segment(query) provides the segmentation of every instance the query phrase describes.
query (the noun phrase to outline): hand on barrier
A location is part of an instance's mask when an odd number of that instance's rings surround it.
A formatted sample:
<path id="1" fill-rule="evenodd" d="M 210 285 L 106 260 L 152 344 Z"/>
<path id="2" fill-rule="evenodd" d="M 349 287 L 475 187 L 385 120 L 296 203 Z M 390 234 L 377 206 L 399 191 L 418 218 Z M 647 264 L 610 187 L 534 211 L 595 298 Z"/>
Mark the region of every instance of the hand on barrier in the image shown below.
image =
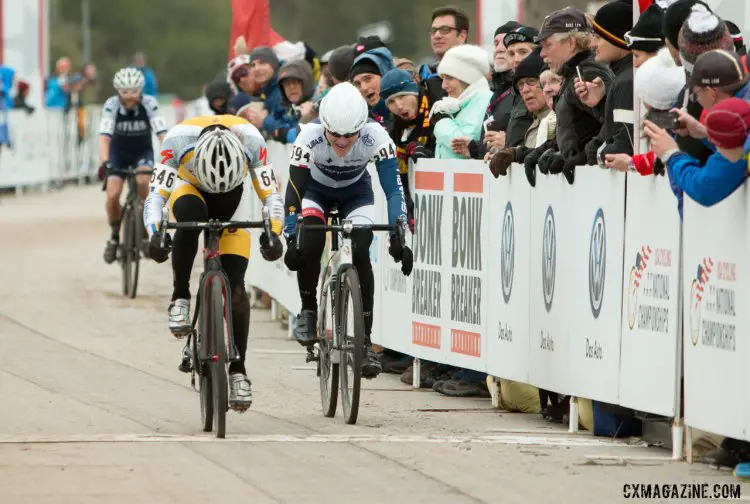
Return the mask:
<path id="1" fill-rule="evenodd" d="M 516 153 L 516 148 L 507 148 L 500 151 L 493 155 L 490 161 L 490 170 L 493 176 L 497 178 L 501 175 L 506 177 L 508 169 L 515 159 Z"/>
<path id="2" fill-rule="evenodd" d="M 533 163 L 528 163 L 524 162 L 524 166 L 526 177 L 531 187 L 535 187 L 536 177 L 536 165 Z"/>
<path id="3" fill-rule="evenodd" d="M 577 162 L 573 159 L 565 161 L 563 168 L 563 174 L 570 185 L 574 183 L 576 163 Z"/>
<path id="4" fill-rule="evenodd" d="M 298 251 L 296 247 L 296 235 L 291 235 L 287 237 L 287 247 L 286 252 L 284 258 L 284 262 L 287 267 L 290 271 L 298 271 L 302 265 L 303 262 L 302 257 L 302 251 Z"/>
<path id="5" fill-rule="evenodd" d="M 100 181 L 104 181 L 106 177 L 106 175 L 108 171 L 111 167 L 109 161 L 105 161 L 100 164 L 98 171 L 98 180 Z"/>
<path id="6" fill-rule="evenodd" d="M 149 257 L 158 263 L 163 263 L 168 259 L 171 248 L 171 236 L 167 233 L 165 237 L 165 246 L 161 247 L 161 231 L 156 231 L 151 237 L 149 241 Z"/>
<path id="7" fill-rule="evenodd" d="M 281 256 L 283 252 L 283 246 L 278 235 L 272 232 L 270 240 L 264 231 L 260 237 L 259 241 L 261 254 L 264 259 L 271 262 L 278 260 Z"/>
<path id="8" fill-rule="evenodd" d="M 545 152 L 539 160 L 538 165 L 540 172 L 547 174 L 558 174 L 563 171 L 565 160 L 561 154 L 550 149 Z"/>
<path id="9" fill-rule="evenodd" d="M 421 143 L 416 141 L 412 141 L 407 144 L 405 148 L 406 153 L 408 157 L 415 161 L 419 159 L 432 157 L 432 153 L 430 151 L 426 146 Z"/>
<path id="10" fill-rule="evenodd" d="M 594 166 L 598 166 L 598 150 L 604 142 L 598 137 L 594 137 L 593 139 L 586 144 L 584 148 L 585 154 L 585 161 L 587 165 Z"/>

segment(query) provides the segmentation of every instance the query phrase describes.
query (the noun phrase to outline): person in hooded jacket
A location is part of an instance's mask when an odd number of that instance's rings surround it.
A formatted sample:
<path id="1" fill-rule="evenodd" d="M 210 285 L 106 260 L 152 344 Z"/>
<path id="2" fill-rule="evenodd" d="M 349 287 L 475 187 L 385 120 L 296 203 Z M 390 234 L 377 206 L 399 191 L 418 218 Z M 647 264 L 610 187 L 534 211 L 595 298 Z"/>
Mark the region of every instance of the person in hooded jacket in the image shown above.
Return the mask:
<path id="1" fill-rule="evenodd" d="M 309 122 L 313 106 L 311 100 L 315 91 L 314 75 L 310 66 L 305 60 L 294 60 L 282 66 L 279 72 L 278 80 L 281 90 L 282 104 L 287 110 L 287 114 L 299 121 Z M 281 143 L 293 143 L 299 131 L 299 125 L 295 124 L 291 126 L 284 126 L 275 131 L 273 139 Z"/>
<path id="2" fill-rule="evenodd" d="M 393 68 L 393 55 L 387 47 L 378 47 L 368 50 L 356 56 L 352 65 L 349 79 L 355 85 L 367 102 L 371 118 L 389 130 L 392 123 L 391 115 L 384 101 L 380 96 L 380 85 L 382 77 Z"/>
<path id="3" fill-rule="evenodd" d="M 229 114 L 229 102 L 233 95 L 231 87 L 229 83 L 225 81 L 213 81 L 206 86 L 205 92 L 205 96 L 208 102 L 209 108 L 217 115 L 222 115 Z"/>
<path id="4" fill-rule="evenodd" d="M 393 126 L 389 132 L 396 146 L 399 165 L 399 171 L 407 205 L 407 214 L 410 228 L 414 231 L 414 205 L 409 187 L 409 160 L 416 161 L 420 159 L 434 157 L 435 141 L 429 116 L 432 105 L 443 96 L 431 94 L 427 86 L 421 85 L 415 82 L 413 74 L 405 70 L 396 68 L 387 72 L 383 77 L 380 84 L 380 96 L 385 102 L 393 117 Z"/>

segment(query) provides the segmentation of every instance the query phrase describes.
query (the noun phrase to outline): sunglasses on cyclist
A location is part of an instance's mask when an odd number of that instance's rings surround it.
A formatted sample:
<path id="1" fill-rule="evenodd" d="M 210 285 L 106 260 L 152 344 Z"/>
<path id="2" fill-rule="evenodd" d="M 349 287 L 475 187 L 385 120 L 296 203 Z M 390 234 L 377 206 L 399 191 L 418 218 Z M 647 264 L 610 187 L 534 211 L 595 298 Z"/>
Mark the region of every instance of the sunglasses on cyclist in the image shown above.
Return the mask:
<path id="1" fill-rule="evenodd" d="M 141 92 L 141 90 L 137 89 L 121 89 L 118 91 L 120 96 L 124 98 L 136 98 L 140 96 Z"/>
<path id="2" fill-rule="evenodd" d="M 326 131 L 331 137 L 336 138 L 342 138 L 350 139 L 358 135 L 360 133 L 358 132 L 351 133 L 345 134 L 340 134 L 329 131 L 331 130 L 326 130 Z"/>

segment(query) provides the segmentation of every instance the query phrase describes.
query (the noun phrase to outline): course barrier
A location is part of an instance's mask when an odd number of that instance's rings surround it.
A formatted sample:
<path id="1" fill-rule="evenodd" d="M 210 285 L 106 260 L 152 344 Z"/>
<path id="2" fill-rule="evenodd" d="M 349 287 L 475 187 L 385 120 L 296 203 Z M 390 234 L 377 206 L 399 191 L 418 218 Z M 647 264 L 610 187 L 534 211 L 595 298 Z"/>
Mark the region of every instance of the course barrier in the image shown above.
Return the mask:
<path id="1" fill-rule="evenodd" d="M 507 177 L 493 179 L 483 161 L 419 160 L 410 174 L 416 219 L 415 233 L 406 237 L 416 259 L 412 276 L 405 277 L 389 255 L 387 236 L 376 233 L 370 252 L 375 280 L 373 342 L 420 359 L 463 367 L 560 393 L 618 405 L 675 419 L 674 458 L 682 456 L 681 382 L 684 375 L 684 425 L 749 441 L 750 410 L 742 392 L 750 348 L 739 336 L 748 329 L 747 312 L 739 309 L 747 298 L 748 192 L 745 186 L 712 208 L 702 207 L 685 196 L 683 225 L 667 177 L 648 177 L 578 166 L 574 185 L 560 177 L 538 175 L 536 187 L 530 188 L 520 165 L 513 165 Z M 0 188 L 44 187 L 94 176 L 98 164 L 96 147 L 99 107 L 86 107 L 85 117 L 54 111 L 38 111 L 31 115 L 16 111 L 9 114 L 12 147 L 0 149 Z M 264 291 L 292 314 L 300 310 L 296 276 L 279 261 L 270 265 L 257 254 L 257 231 L 253 231 L 254 244 L 247 275 L 248 284 Z M 271 141 L 268 146 L 281 194 L 285 192 L 288 176 L 289 147 Z M 169 126 L 202 110 L 198 104 L 190 103 L 181 108 L 161 107 Z M 387 222 L 385 198 L 372 165 L 377 219 Z M 260 216 L 260 202 L 255 202 L 253 219 Z"/>

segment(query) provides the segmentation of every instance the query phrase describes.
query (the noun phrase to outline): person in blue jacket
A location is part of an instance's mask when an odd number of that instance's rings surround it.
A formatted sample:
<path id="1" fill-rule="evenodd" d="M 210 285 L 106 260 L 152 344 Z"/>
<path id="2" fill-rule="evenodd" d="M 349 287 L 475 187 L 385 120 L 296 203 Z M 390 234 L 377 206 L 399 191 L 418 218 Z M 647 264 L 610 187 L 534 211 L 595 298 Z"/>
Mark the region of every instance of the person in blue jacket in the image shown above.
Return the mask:
<path id="1" fill-rule="evenodd" d="M 156 97 L 158 94 L 158 81 L 154 72 L 147 64 L 145 54 L 141 52 L 136 52 L 133 58 L 133 66 L 141 71 L 144 75 L 145 83 L 142 94 Z"/>
<path id="2" fill-rule="evenodd" d="M 368 105 L 370 117 L 388 130 L 392 124 L 391 114 L 385 102 L 380 96 L 380 83 L 383 76 L 393 68 L 393 55 L 387 47 L 377 47 L 360 54 L 355 58 L 350 71 L 350 80 L 360 92 Z"/>
<path id="3" fill-rule="evenodd" d="M 698 160 L 679 150 L 677 144 L 668 132 L 650 121 L 645 121 L 645 133 L 651 141 L 653 151 L 662 161 L 666 167 L 672 184 L 703 206 L 711 206 L 726 198 L 743 183 L 747 175 L 748 164 L 745 159 L 734 160 L 728 159 L 718 151 L 707 131 L 706 126 L 681 109 L 672 109 L 676 113 L 681 127 L 674 132 L 683 136 L 689 136 L 703 141 L 713 152 L 702 168 Z M 749 91 L 748 76 L 737 54 L 722 50 L 713 50 L 703 54 L 697 59 L 688 84 L 701 106 L 710 113 L 713 107 L 734 97 L 745 99 Z M 682 195 L 675 191 L 678 198 L 679 212 L 682 217 Z"/>

